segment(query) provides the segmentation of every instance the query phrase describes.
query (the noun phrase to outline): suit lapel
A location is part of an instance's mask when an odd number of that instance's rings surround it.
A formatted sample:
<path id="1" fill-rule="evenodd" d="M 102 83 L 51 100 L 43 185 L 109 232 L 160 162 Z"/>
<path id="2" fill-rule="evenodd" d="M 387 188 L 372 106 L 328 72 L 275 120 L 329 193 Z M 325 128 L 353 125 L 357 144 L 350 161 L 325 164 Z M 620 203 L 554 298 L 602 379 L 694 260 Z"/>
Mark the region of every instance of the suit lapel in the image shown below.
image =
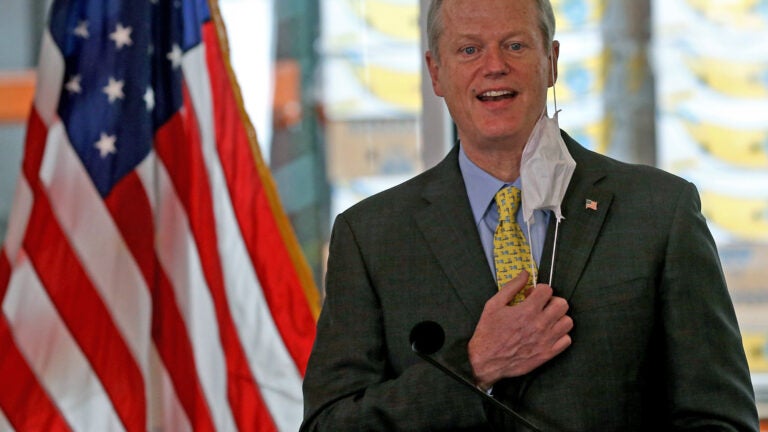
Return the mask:
<path id="1" fill-rule="evenodd" d="M 495 283 L 485 257 L 471 210 L 457 160 L 458 147 L 454 147 L 447 157 L 434 169 L 438 171 L 431 182 L 425 188 L 423 196 L 428 203 L 426 207 L 416 214 L 416 221 L 439 264 L 450 281 L 453 288 L 463 303 L 472 320 L 477 321 L 486 300 L 496 292 Z"/>
<path id="2" fill-rule="evenodd" d="M 606 176 L 605 172 L 594 168 L 595 164 L 589 153 L 565 135 L 565 141 L 571 154 L 577 162 L 577 167 L 561 206 L 562 213 L 564 217 L 560 224 L 557 241 L 552 285 L 557 295 L 566 299 L 570 299 L 586 265 L 613 199 L 613 193 L 598 186 L 599 181 Z M 554 218 L 550 223 L 542 261 L 541 280 L 548 281 L 555 235 L 556 222 Z"/>

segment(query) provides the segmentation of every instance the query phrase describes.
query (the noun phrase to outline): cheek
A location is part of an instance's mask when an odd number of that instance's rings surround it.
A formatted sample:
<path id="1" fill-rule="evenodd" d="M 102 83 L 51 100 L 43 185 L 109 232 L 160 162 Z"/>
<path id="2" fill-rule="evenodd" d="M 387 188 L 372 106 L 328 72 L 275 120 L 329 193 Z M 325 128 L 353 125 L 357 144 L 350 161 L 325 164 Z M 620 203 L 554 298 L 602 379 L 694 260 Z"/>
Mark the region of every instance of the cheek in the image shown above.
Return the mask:
<path id="1" fill-rule="evenodd" d="M 546 83 L 549 88 L 553 83 L 553 73 L 554 69 L 550 65 L 549 61 L 547 61 L 540 65 L 539 69 L 540 79 L 542 83 Z"/>
<path id="2" fill-rule="evenodd" d="M 443 97 L 456 99 L 459 95 L 461 90 L 455 76 L 447 75 L 443 75 L 439 84 L 439 87 Z"/>

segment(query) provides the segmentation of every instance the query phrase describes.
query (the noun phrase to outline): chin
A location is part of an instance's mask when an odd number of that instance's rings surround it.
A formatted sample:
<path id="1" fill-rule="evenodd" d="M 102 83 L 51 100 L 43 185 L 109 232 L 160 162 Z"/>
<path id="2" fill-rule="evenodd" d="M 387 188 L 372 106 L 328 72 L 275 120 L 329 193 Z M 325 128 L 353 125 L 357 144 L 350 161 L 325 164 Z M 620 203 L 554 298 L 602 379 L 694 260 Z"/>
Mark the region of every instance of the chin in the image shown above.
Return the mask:
<path id="1" fill-rule="evenodd" d="M 485 140 L 491 142 L 505 142 L 513 140 L 522 133 L 517 129 L 511 129 L 507 127 L 500 128 L 487 128 L 481 131 L 481 137 Z"/>

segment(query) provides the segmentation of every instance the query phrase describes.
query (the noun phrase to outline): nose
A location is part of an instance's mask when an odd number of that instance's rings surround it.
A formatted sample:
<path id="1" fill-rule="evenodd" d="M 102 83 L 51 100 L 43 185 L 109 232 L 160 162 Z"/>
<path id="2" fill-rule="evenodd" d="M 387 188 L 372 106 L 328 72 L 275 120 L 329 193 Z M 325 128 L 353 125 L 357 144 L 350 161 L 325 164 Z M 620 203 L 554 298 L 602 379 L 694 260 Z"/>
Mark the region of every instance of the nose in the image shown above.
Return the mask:
<path id="1" fill-rule="evenodd" d="M 484 67 L 486 76 L 492 76 L 505 75 L 510 72 L 509 66 L 502 50 L 500 47 L 494 47 L 486 50 L 484 58 Z"/>

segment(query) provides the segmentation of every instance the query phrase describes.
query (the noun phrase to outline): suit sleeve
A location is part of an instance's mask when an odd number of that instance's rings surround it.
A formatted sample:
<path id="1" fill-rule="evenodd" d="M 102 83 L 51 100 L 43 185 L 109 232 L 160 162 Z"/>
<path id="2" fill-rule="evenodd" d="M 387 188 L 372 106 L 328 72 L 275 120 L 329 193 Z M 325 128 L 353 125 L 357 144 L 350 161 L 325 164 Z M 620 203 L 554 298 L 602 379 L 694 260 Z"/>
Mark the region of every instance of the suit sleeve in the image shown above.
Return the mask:
<path id="1" fill-rule="evenodd" d="M 331 237 L 326 283 L 326 295 L 317 330 L 317 336 L 309 362 L 304 382 L 304 421 L 301 431 L 343 431 L 347 430 L 392 431 L 486 430 L 486 421 L 481 400 L 463 387 L 424 362 L 416 361 L 401 371 L 393 371 L 389 350 L 397 348 L 386 346 L 385 334 L 387 327 L 374 282 L 368 270 L 354 231 L 342 213 L 336 220 Z"/>
<path id="2" fill-rule="evenodd" d="M 665 368 L 666 388 L 672 426 L 679 430 L 758 431 L 758 423 L 753 390 L 736 317 L 722 272 L 715 244 L 701 212 L 699 195 L 691 183 L 681 194 L 670 227 L 667 250 L 660 289 L 660 305 L 664 323 L 662 332 L 666 353 L 663 362 Z"/>

